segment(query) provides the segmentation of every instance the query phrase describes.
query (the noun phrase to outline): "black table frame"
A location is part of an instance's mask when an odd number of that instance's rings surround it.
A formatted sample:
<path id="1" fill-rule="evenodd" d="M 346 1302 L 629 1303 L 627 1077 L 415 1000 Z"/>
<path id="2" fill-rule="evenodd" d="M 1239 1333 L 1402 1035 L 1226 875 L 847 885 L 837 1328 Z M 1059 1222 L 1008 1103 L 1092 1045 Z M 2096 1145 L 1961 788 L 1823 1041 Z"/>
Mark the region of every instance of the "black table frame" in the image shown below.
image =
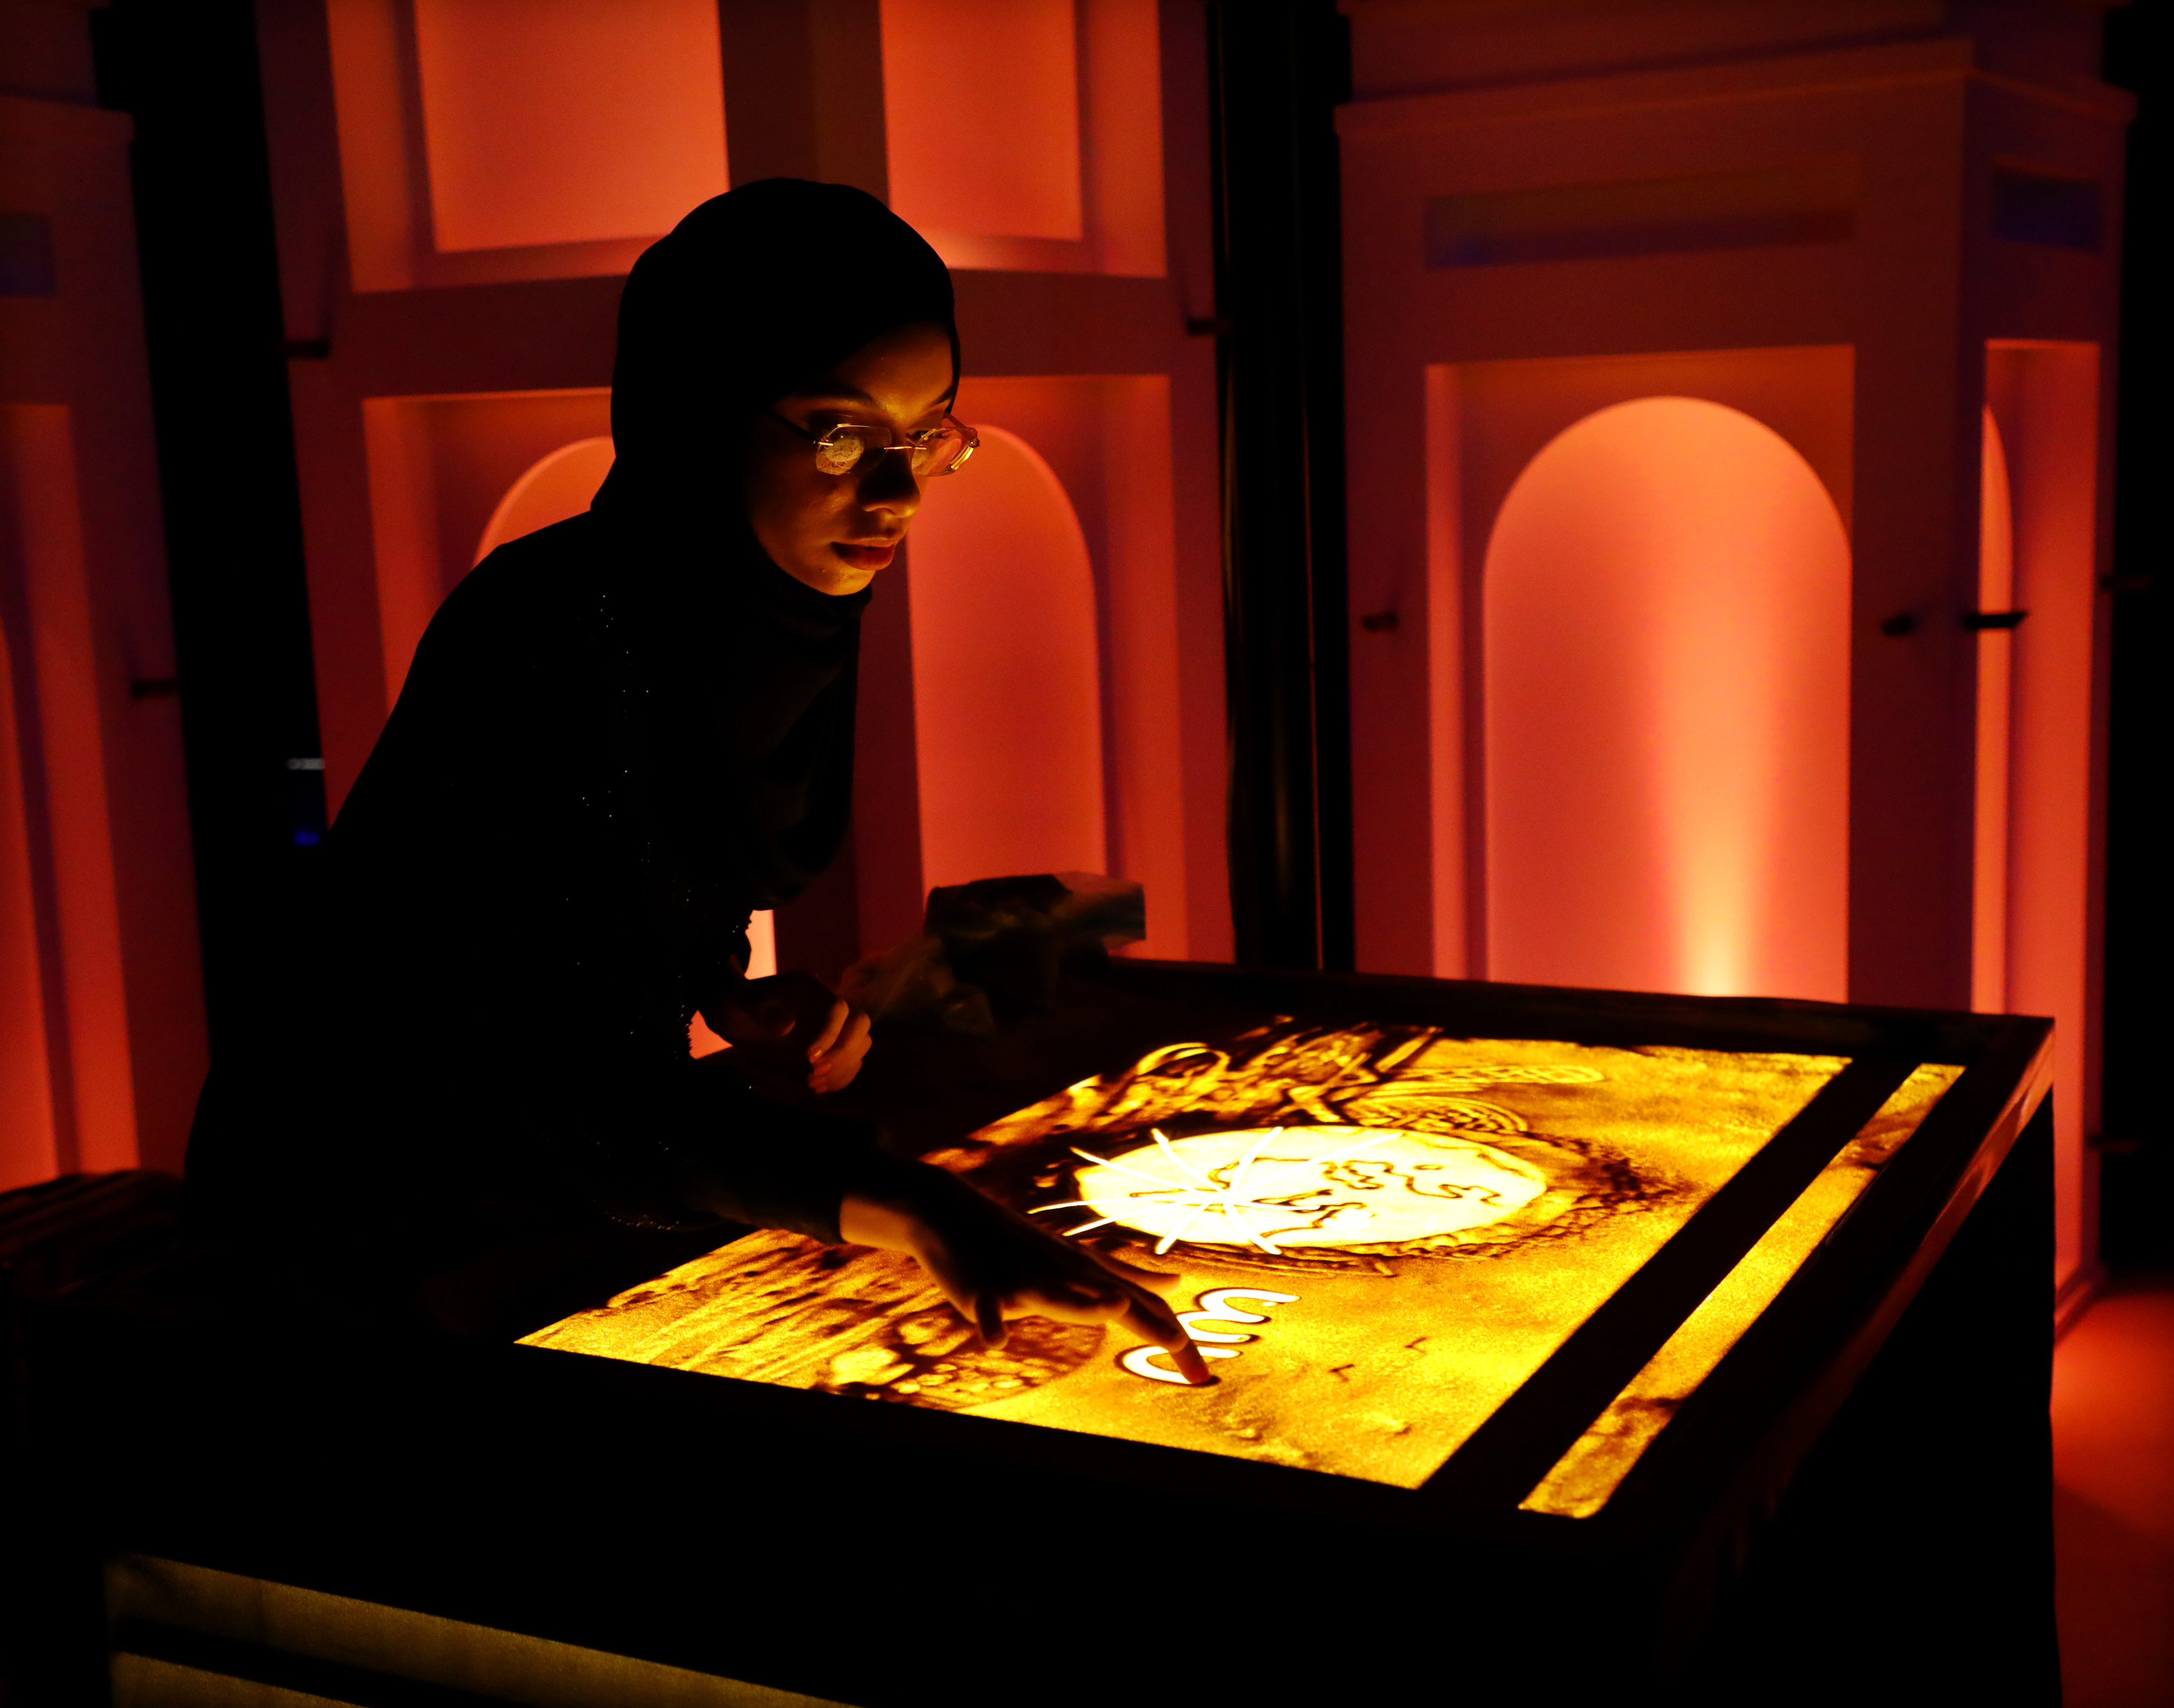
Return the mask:
<path id="1" fill-rule="evenodd" d="M 1310 1020 L 1431 1024 L 1452 1035 L 1847 1055 L 1845 1068 L 1419 1490 L 1113 1440 L 505 1345 L 362 1339 L 276 1359 L 232 1323 L 66 1321 L 51 1331 L 56 1359 L 78 1369 L 51 1421 L 57 1452 L 109 1455 L 136 1408 L 179 1408 L 183 1478 L 109 1470 L 74 1533 L 89 1553 L 127 1548 L 864 1703 L 930 1700 L 930 1680 L 895 1675 L 900 1646 L 955 1616 L 942 1694 L 953 1700 L 1101 1700 L 1114 1686 L 1019 1624 L 1018 1582 L 1046 1573 L 1053 1606 L 1068 1583 L 1150 1584 L 1188 1561 L 1214 1581 L 1217 1533 L 1274 1537 L 1279 1581 L 1329 1630 L 1386 1619 L 1421 1631 L 1435 1610 L 1555 1650 L 1536 1684 L 1529 1659 L 1463 1664 L 1457 1688 L 1517 1688 L 1528 1700 L 1734 1692 L 1713 1670 L 1803 1644 L 1817 1627 L 1756 1603 L 1773 1514 L 1822 1443 L 1934 1269 L 1970 1273 L 1944 1289 L 1933 1344 L 1968 1344 L 1995 1380 L 1941 1428 L 1977 1432 L 1971 1479 L 2006 1552 L 1950 1563 L 1917 1673 L 1960 1648 L 2008 1683 L 2042 1678 L 2050 1653 L 2050 1563 L 2034 1526 L 2051 1477 L 2031 1410 L 2050 1358 L 2050 1024 L 2038 1019 L 1118 961 L 1094 981 L 1114 1008 L 1289 1014 Z M 1965 1073 L 1781 1295 L 1679 1411 L 1600 1514 L 1578 1521 L 1518 1511 L 1517 1502 L 1916 1065 L 1960 1063 Z M 1353 1684 L 1348 1657 L 1235 1645 L 1203 1630 L 1182 1591 L 1149 1591 L 1130 1627 L 1129 1693 L 1171 1701 L 1206 1646 L 1218 1684 L 1282 1700 Z M 1872 1575 L 1906 1513 L 1869 1510 L 1799 1557 Z M 1052 1057 L 1041 1093 L 1138 1053 L 1119 1029 Z M 848 1613 L 830 1585 L 867 1577 L 844 1538 L 917 1537 L 873 1545 L 900 1568 Z M 1919 1386 L 1861 1430 L 1860 1458 L 1948 1400 Z M 962 1088 L 955 1117 L 970 1124 L 1029 1100 L 1018 1084 Z M 1956 1243 L 1998 1180 L 2004 1235 Z M 716 1466 L 713 1508 L 690 1492 L 691 1465 Z M 1034 1544 L 1038 1514 L 1054 1511 L 1066 1539 Z M 975 1619 L 977 1596 L 1010 1610 Z"/>

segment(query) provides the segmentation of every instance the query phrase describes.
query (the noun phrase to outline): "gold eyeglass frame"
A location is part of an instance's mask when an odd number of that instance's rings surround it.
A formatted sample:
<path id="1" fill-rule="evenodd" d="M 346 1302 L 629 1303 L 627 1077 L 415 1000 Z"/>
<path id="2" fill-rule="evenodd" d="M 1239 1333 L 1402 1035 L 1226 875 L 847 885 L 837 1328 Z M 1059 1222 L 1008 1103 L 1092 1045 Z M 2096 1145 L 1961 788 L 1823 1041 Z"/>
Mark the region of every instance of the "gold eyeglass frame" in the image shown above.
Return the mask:
<path id="1" fill-rule="evenodd" d="M 872 451 L 879 457 L 901 451 L 910 453 L 921 448 L 926 441 L 955 428 L 964 441 L 959 454 L 943 467 L 919 472 L 929 478 L 953 474 L 963 468 L 981 444 L 976 430 L 947 411 L 938 425 L 900 441 L 877 446 L 864 446 L 862 457 L 845 469 L 834 471 L 823 467 L 822 453 L 842 435 L 852 433 L 857 435 L 873 430 L 863 424 L 841 423 L 817 435 L 775 409 L 770 411 L 773 417 L 807 440 L 816 451 L 818 472 L 839 478 L 859 468 Z"/>

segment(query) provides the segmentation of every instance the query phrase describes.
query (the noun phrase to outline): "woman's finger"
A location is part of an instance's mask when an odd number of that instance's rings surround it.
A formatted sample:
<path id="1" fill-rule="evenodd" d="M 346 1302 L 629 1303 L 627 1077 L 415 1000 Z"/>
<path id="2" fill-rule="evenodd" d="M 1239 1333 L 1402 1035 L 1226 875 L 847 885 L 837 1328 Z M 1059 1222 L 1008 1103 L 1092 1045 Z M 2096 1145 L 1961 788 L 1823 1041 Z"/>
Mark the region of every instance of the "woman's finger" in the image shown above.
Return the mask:
<path id="1" fill-rule="evenodd" d="M 978 1333 L 985 1346 L 992 1349 L 1001 1347 L 1009 1337 L 1001 1300 L 993 1293 L 983 1292 L 976 1295 L 974 1301 L 974 1316 Z"/>
<path id="2" fill-rule="evenodd" d="M 1159 1296 L 1137 1286 L 1128 1287 L 1123 1323 L 1144 1338 L 1166 1349 L 1175 1366 L 1192 1382 L 1199 1385 L 1210 1380 L 1204 1359 L 1171 1305 Z"/>
<path id="3" fill-rule="evenodd" d="M 1167 1337 L 1185 1337 L 1186 1332 L 1169 1303 L 1155 1295 L 1134 1286 L 1124 1289 L 1128 1320 L 1150 1322 L 1155 1325 L 1157 1332 Z"/>

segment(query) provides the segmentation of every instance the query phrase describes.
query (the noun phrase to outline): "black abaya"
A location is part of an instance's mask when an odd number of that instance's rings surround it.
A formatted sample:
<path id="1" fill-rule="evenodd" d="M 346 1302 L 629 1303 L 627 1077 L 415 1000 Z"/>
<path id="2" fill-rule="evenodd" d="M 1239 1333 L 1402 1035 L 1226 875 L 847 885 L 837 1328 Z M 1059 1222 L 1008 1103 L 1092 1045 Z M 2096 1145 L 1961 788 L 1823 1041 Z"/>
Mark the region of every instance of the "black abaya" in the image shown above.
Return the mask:
<path id="1" fill-rule="evenodd" d="M 457 587 L 431 624 L 384 732 L 327 838 L 321 921 L 299 977 L 311 997 L 268 1002 L 246 1046 L 217 1062 L 191 1141 L 190 1189 L 204 1227 L 262 1248 L 337 1250 L 339 1262 L 409 1278 L 451 1265 L 506 1227 L 605 1218 L 639 1226 L 695 1227 L 726 1219 L 836 1239 L 840 1198 L 857 1173 L 882 1167 L 870 1129 L 756 1097 L 722 1058 L 690 1059 L 689 1017 L 734 993 L 750 911 L 787 901 L 836 853 L 849 806 L 858 623 L 868 596 L 825 596 L 777 570 L 755 543 L 739 495 L 743 446 L 756 414 L 895 325 L 953 322 L 949 277 L 932 250 L 872 197 L 841 187 L 771 180 L 706 203 L 637 263 L 623 300 L 612 413 L 619 461 L 592 511 L 500 548 Z"/>

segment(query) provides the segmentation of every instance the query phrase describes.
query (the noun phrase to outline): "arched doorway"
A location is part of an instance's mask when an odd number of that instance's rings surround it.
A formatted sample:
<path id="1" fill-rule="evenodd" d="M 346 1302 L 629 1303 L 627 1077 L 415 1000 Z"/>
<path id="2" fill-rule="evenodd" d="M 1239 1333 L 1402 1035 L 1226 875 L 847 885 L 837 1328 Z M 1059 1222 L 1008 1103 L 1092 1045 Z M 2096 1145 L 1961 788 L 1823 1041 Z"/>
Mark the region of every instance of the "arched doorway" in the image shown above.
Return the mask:
<path id="1" fill-rule="evenodd" d="M 599 435 L 566 444 L 537 461 L 509 488 L 494 511 L 477 545 L 473 560 L 478 563 L 500 545 L 587 511 L 614 462 L 613 441 Z"/>
<path id="2" fill-rule="evenodd" d="M 1486 550 L 1484 603 L 1487 973 L 1494 979 L 1717 994 L 1760 994 L 1841 1000 L 1847 995 L 1850 549 L 1836 506 L 1808 462 L 1782 437 L 1743 412 L 1697 398 L 1660 396 L 1598 410 L 1557 435 L 1526 467 L 1503 503 Z"/>
<path id="3" fill-rule="evenodd" d="M 1085 539 L 1068 495 L 1046 462 L 1023 438 L 999 428 L 982 428 L 982 447 L 960 478 L 932 484 L 910 539 L 912 668 L 923 879 L 931 887 L 1001 875 L 1106 868 L 1106 837 L 1100 648 L 1094 576 Z"/>

